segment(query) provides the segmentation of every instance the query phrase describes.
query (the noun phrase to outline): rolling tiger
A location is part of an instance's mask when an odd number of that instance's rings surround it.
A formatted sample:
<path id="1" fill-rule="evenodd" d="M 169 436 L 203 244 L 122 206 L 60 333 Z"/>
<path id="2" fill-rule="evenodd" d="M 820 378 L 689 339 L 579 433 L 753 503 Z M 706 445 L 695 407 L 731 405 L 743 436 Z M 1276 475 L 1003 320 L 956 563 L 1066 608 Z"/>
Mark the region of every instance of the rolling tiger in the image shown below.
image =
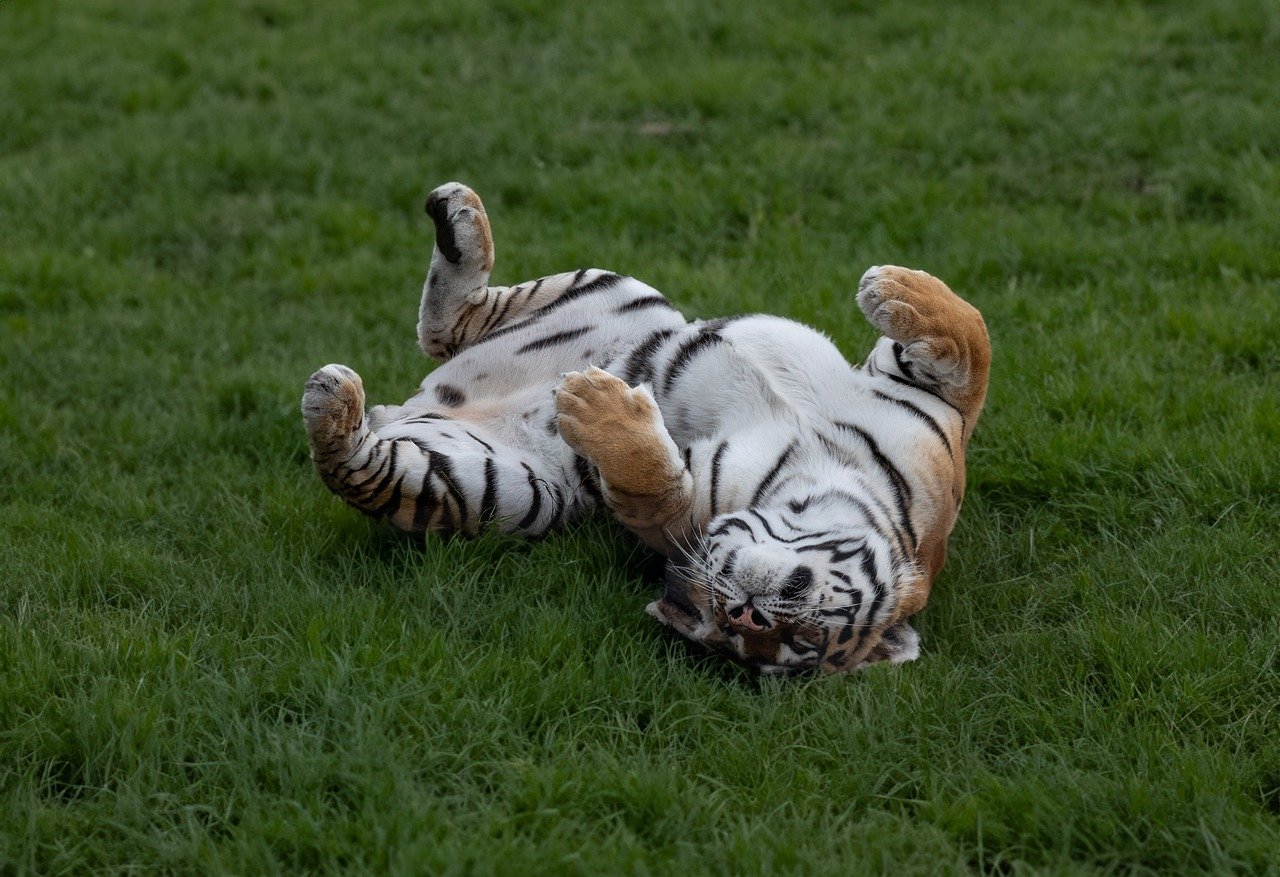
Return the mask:
<path id="1" fill-rule="evenodd" d="M 309 378 L 301 404 L 313 462 L 326 486 L 356 509 L 406 531 L 476 533 L 486 526 L 535 537 L 601 505 L 669 561 L 665 594 L 647 607 L 652 616 L 689 638 L 769 672 L 846 672 L 876 661 L 907 661 L 918 655 L 918 638 L 907 619 L 923 608 L 942 564 L 965 489 L 965 452 L 984 402 L 991 359 L 987 333 L 980 313 L 930 274 L 897 267 L 872 267 L 860 279 L 856 303 L 881 335 L 863 366 L 852 367 L 822 333 L 783 318 L 755 315 L 689 322 L 662 294 L 637 279 L 586 268 L 510 286 L 489 286 L 495 251 L 485 207 L 470 188 L 453 182 L 433 190 L 425 204 L 437 232 L 416 326 L 421 350 L 441 363 L 403 405 L 366 407 L 361 379 L 345 365 L 327 365 Z"/>

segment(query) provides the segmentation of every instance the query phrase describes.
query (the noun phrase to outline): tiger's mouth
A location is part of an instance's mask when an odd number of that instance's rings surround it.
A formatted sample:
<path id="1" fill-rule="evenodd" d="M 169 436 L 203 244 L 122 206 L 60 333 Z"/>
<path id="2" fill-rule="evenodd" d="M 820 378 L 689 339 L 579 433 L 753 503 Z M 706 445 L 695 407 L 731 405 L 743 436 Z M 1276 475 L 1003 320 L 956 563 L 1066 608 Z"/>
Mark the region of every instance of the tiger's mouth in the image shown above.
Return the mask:
<path id="1" fill-rule="evenodd" d="M 691 625 L 703 621 L 702 614 L 689 598 L 687 590 L 683 584 L 676 581 L 673 576 L 668 576 L 665 585 L 664 593 L 661 599 L 666 608 L 686 617 Z"/>
<path id="2" fill-rule="evenodd" d="M 697 584 L 686 579 L 682 573 L 681 564 L 677 561 L 668 566 L 662 597 L 650 603 L 647 608 L 648 614 L 686 638 L 714 649 L 722 649 L 726 644 L 725 636 L 718 623 L 715 610 L 705 602 L 705 596 Z"/>

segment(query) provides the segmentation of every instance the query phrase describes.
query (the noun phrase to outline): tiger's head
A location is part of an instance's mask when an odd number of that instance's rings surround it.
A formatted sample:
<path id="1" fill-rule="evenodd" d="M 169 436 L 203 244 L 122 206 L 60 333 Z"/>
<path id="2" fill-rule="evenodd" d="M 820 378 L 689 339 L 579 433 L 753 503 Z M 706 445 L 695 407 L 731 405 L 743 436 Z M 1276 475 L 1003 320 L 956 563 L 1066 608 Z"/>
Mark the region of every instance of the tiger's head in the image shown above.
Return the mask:
<path id="1" fill-rule="evenodd" d="M 822 509 L 787 509 L 752 509 L 713 518 L 700 542 L 685 553 L 669 558 L 664 596 L 647 607 L 650 614 L 688 638 L 772 674 L 791 674 L 814 668 L 827 673 L 844 673 L 876 660 L 907 661 L 918 656 L 918 637 L 900 617 L 902 588 L 916 577 L 916 570 L 881 532 L 864 525 L 835 526 Z"/>

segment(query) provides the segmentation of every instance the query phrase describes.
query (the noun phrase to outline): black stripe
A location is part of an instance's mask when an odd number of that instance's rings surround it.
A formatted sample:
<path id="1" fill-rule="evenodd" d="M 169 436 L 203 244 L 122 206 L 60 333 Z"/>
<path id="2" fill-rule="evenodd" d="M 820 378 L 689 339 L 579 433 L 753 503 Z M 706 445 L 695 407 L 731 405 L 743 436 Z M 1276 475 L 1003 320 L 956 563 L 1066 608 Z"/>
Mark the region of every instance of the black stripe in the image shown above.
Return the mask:
<path id="1" fill-rule="evenodd" d="M 532 524 L 537 518 L 541 510 L 542 500 L 537 477 L 532 469 L 527 464 L 521 463 L 526 472 L 529 486 L 532 492 L 531 504 L 527 513 L 517 525 L 517 529 L 523 530 Z"/>
<path id="2" fill-rule="evenodd" d="M 506 295 L 495 301 L 479 333 L 480 337 L 485 337 L 491 329 L 501 324 L 505 316 L 512 306 L 517 296 L 526 290 L 518 288 L 509 290 Z"/>
<path id="3" fill-rule="evenodd" d="M 346 461 L 338 463 L 338 466 L 331 470 L 325 469 L 336 478 L 341 481 L 344 487 L 354 489 L 362 487 L 376 478 L 387 464 L 387 453 L 383 452 L 378 461 L 378 466 L 375 470 L 369 471 L 369 464 L 374 458 L 374 453 L 380 450 L 380 442 L 370 442 L 370 447 L 364 462 L 357 466 L 348 466 Z M 364 474 L 365 478 L 360 480 L 358 484 L 352 481 L 352 476 Z M 360 452 L 360 448 L 356 448 L 356 452 L 350 456 L 354 457 Z M 343 470 L 345 474 L 339 474 L 338 470 Z"/>
<path id="4" fill-rule="evenodd" d="M 719 575 L 723 577 L 731 577 L 734 571 L 736 559 L 740 552 L 741 548 L 740 546 L 730 550 L 721 566 Z M 754 534 L 747 525 L 741 524 L 746 528 L 748 533 L 752 536 L 754 542 Z"/>
<path id="5" fill-rule="evenodd" d="M 674 381 L 678 376 L 699 353 L 710 347 L 723 342 L 722 338 L 713 332 L 699 332 L 696 336 L 684 342 L 676 352 L 667 368 L 667 372 L 663 382 L 663 393 L 669 392 Z"/>
<path id="6" fill-rule="evenodd" d="M 783 451 L 772 468 L 765 477 L 755 492 L 748 506 L 755 506 L 761 501 L 766 491 L 771 485 L 796 448 L 796 443 L 794 439 Z"/>
<path id="7" fill-rule="evenodd" d="M 566 509 L 565 495 L 560 486 L 556 484 L 552 484 L 551 489 L 553 493 L 555 502 L 555 508 L 552 517 L 551 526 L 555 526 L 559 524 Z"/>
<path id="8" fill-rule="evenodd" d="M 466 519 L 468 515 L 467 505 L 465 496 L 456 479 L 452 460 L 446 454 L 432 453 L 430 459 L 431 464 L 445 489 L 446 495 L 454 499 L 458 507 L 458 523 Z M 450 529 L 457 528 L 455 523 Z"/>
<path id="9" fill-rule="evenodd" d="M 911 364 L 903 359 L 904 346 L 899 342 L 895 341 L 892 346 L 893 355 L 896 363 L 900 371 L 908 378 L 914 381 L 917 380 L 914 370 Z"/>
<path id="10" fill-rule="evenodd" d="M 845 539 L 832 539 L 820 543 L 816 543 L 795 547 L 795 552 L 826 551 L 830 553 L 830 559 L 833 564 L 842 562 L 866 550 L 865 540 L 861 540 L 853 547 L 847 550 L 842 546 L 851 545 L 853 540 Z"/>
<path id="11" fill-rule="evenodd" d="M 494 449 L 491 445 L 478 437 L 468 430 L 466 432 L 469 437 L 484 447 L 488 452 L 493 453 Z"/>
<path id="12" fill-rule="evenodd" d="M 794 539 L 793 542 L 799 542 L 805 539 L 824 539 L 830 537 L 834 531 L 826 530 L 821 531 L 807 532 Z"/>
<path id="13" fill-rule="evenodd" d="M 479 513 L 479 521 L 482 526 L 491 522 L 496 515 L 497 503 L 496 491 L 497 487 L 497 467 L 493 458 L 487 457 L 485 461 L 485 486 Z"/>
<path id="14" fill-rule="evenodd" d="M 923 421 L 926 425 L 942 442 L 951 456 L 953 456 L 952 448 L 948 438 L 937 421 L 920 407 L 909 401 L 892 396 L 877 390 L 873 394 L 881 400 L 891 402 L 904 408 Z"/>
<path id="15" fill-rule="evenodd" d="M 702 321 L 699 321 L 697 325 L 700 331 L 707 333 L 716 333 L 723 329 L 732 323 L 745 318 L 747 315 L 735 315 L 737 316 L 720 317 Z"/>
<path id="16" fill-rule="evenodd" d="M 884 526 L 893 531 L 896 540 L 903 551 L 907 550 L 904 531 L 894 521 L 892 513 L 870 489 L 860 483 L 858 486 L 865 492 L 867 497 L 883 517 L 883 524 L 860 499 L 855 498 L 845 491 L 831 491 L 821 496 L 837 494 L 855 502 L 864 513 L 867 519 L 878 527 Z M 852 452 L 841 447 L 831 439 L 820 433 L 816 435 L 820 443 L 835 461 L 854 469 L 861 477 L 865 477 L 860 464 Z"/>
<path id="17" fill-rule="evenodd" d="M 612 288 L 617 283 L 623 279 L 620 275 L 607 272 L 580 286 L 576 286 L 588 269 L 580 269 L 575 275 L 569 289 L 550 302 L 538 308 L 526 318 L 515 324 L 492 333 L 489 337 L 493 338 L 528 327 L 542 320 L 548 315 L 563 306 L 582 297 Z"/>
<path id="18" fill-rule="evenodd" d="M 574 465 L 575 471 L 585 491 L 597 502 L 603 504 L 604 499 L 596 482 L 591 473 L 591 467 L 587 459 L 579 455 L 575 456 Z"/>
<path id="19" fill-rule="evenodd" d="M 655 308 L 666 308 L 672 310 L 678 310 L 664 297 L 660 295 L 654 296 L 646 296 L 635 299 L 614 309 L 615 313 L 619 314 L 635 312 L 641 310 Z"/>
<path id="20" fill-rule="evenodd" d="M 767 534 L 776 541 L 783 541 L 773 530 L 766 519 L 757 511 L 753 508 L 748 508 L 746 511 L 761 522 Z"/>
<path id="21" fill-rule="evenodd" d="M 572 292 L 576 297 L 609 288 L 624 280 L 624 277 L 613 272 L 603 271 L 590 281 L 579 285 L 581 279 L 590 269 L 582 269 L 575 277 L 573 284 L 568 292 Z"/>
<path id="22" fill-rule="evenodd" d="M 733 529 L 740 529 L 752 536 L 754 542 L 755 534 L 749 524 L 736 517 L 726 519 L 716 528 L 707 534 L 711 537 L 717 537 L 726 533 Z"/>
<path id="23" fill-rule="evenodd" d="M 856 616 L 861 607 L 861 594 L 854 592 L 858 602 L 852 606 L 852 612 L 848 612 L 846 623 L 842 625 L 836 637 L 836 643 L 842 645 L 850 640 L 853 636 L 855 632 Z"/>
<path id="24" fill-rule="evenodd" d="M 909 484 L 899 469 L 882 452 L 875 440 L 864 430 L 852 424 L 838 421 L 834 424 L 839 428 L 854 431 L 866 445 L 876 463 L 890 479 L 903 526 L 913 546 L 917 541 L 910 519 L 908 505 L 913 495 Z"/>
<path id="25" fill-rule="evenodd" d="M 356 499 L 368 499 L 377 492 L 374 486 L 375 481 L 387 478 L 389 473 L 388 464 L 393 461 L 393 456 L 384 450 L 379 459 L 377 468 L 369 472 L 369 477 L 362 480 L 358 484 L 348 478 L 342 481 L 347 490 L 347 494 Z M 390 446 L 395 447 L 393 442 L 389 442 Z"/>
<path id="26" fill-rule="evenodd" d="M 357 498 L 361 503 L 366 503 L 372 500 L 384 490 L 395 474 L 395 469 L 398 452 L 398 442 L 391 442 L 387 455 L 388 464 L 386 473 L 375 486 L 367 482 L 363 483 L 357 491 L 353 490 L 350 495 Z"/>
<path id="27" fill-rule="evenodd" d="M 841 499 L 856 506 L 867 521 L 879 527 L 880 523 L 870 507 L 860 498 L 846 490 L 837 488 L 829 490 L 818 496 L 811 498 L 816 501 L 832 497 Z M 891 526 L 893 521 L 889 520 L 890 530 L 897 530 Z"/>
<path id="28" fill-rule="evenodd" d="M 772 528 L 766 518 L 753 508 L 748 508 L 746 511 L 760 521 L 768 535 L 776 541 L 781 543 L 790 544 L 794 544 L 802 541 L 806 539 L 817 538 L 828 534 L 825 532 L 819 534 L 803 533 L 798 536 L 790 538 L 785 538 L 778 535 Z M 802 550 L 800 547 L 795 550 Z"/>
<path id="29" fill-rule="evenodd" d="M 475 307 L 471 306 L 460 309 L 459 315 L 450 329 L 448 333 L 451 338 L 456 338 L 461 325 L 466 319 L 467 315 L 473 312 Z"/>
<path id="30" fill-rule="evenodd" d="M 451 407 L 457 407 L 461 405 L 465 402 L 465 394 L 459 389 L 447 384 L 439 384 L 433 389 L 441 404 Z"/>
<path id="31" fill-rule="evenodd" d="M 415 509 L 411 529 L 416 532 L 426 530 L 429 522 L 428 505 L 435 502 L 435 498 L 432 494 L 430 488 L 430 482 L 432 474 L 432 462 L 430 454 L 427 454 L 427 469 L 422 481 L 419 492 L 415 499 Z"/>
<path id="32" fill-rule="evenodd" d="M 582 336 L 592 331 L 592 327 L 586 326 L 562 331 L 527 343 L 514 352 L 519 355 L 554 346 Z"/>
<path id="33" fill-rule="evenodd" d="M 675 329 L 666 329 L 653 332 L 634 348 L 624 364 L 623 369 L 628 384 L 635 386 L 648 380 L 652 375 L 652 366 L 651 359 L 659 347 L 666 339 L 675 334 Z"/>
<path id="34" fill-rule="evenodd" d="M 402 502 L 402 487 L 404 476 L 402 473 L 400 478 L 396 481 L 389 498 L 383 503 L 369 510 L 369 514 L 376 518 L 386 517 L 392 515 L 399 510 Z"/>
<path id="35" fill-rule="evenodd" d="M 363 440 L 356 443 L 355 447 L 342 461 L 330 464 L 326 464 L 326 468 L 330 471 L 335 471 L 340 468 L 348 468 L 354 472 L 359 471 L 367 467 L 369 460 L 378 446 L 376 439 L 370 446 L 365 461 L 357 466 L 350 466 L 348 465 L 358 453 L 365 449 L 366 444 Z M 332 453 L 327 448 L 325 453 Z"/>
<path id="36" fill-rule="evenodd" d="M 612 288 L 625 278 L 611 272 L 605 272 L 588 282 L 578 285 L 582 278 L 589 269 L 581 269 L 575 276 L 569 288 L 557 298 L 536 310 L 530 319 L 540 319 L 563 306 L 583 297 Z"/>
<path id="37" fill-rule="evenodd" d="M 930 388 L 917 383 L 912 382 L 906 379 L 888 372 L 883 372 L 884 376 L 901 385 L 929 394 L 955 410 L 963 416 L 963 414 L 958 407 L 945 398 L 938 392 Z"/>
<path id="38" fill-rule="evenodd" d="M 797 600 L 813 586 L 813 571 L 806 566 L 800 565 L 788 576 L 779 592 L 780 598 L 793 602 Z"/>
<path id="39" fill-rule="evenodd" d="M 863 572 L 871 582 L 875 592 L 872 604 L 869 610 L 866 623 L 868 626 L 875 623 L 877 611 L 884 598 L 886 591 L 885 585 L 880 580 L 875 565 L 874 558 L 870 552 L 865 552 L 861 563 Z"/>
<path id="40" fill-rule="evenodd" d="M 710 487 L 710 513 L 713 518 L 718 514 L 718 492 L 721 458 L 727 447 L 728 443 L 726 439 L 720 443 L 713 455 L 711 464 Z"/>
<path id="41" fill-rule="evenodd" d="M 439 498 L 439 505 L 440 517 L 438 529 L 443 532 L 454 532 L 458 529 L 461 522 L 460 515 L 455 513 L 450 504 L 450 496 L 446 493 L 442 493 Z"/>
<path id="42" fill-rule="evenodd" d="M 486 336 L 486 340 L 492 340 L 510 334 L 517 332 L 537 322 L 539 318 L 536 316 L 537 312 L 535 310 L 535 316 L 527 317 L 504 327 L 500 328 L 496 328 Z M 534 296 L 532 291 L 526 296 L 526 300 L 522 305 Z"/>

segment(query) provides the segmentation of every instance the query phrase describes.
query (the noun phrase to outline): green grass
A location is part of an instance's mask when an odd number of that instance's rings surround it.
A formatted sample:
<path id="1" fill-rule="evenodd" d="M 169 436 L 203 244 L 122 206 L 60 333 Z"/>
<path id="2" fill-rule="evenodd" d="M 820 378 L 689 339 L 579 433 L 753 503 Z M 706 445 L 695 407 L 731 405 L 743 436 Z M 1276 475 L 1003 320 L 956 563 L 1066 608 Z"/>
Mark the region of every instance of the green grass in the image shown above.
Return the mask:
<path id="1" fill-rule="evenodd" d="M 7 2 L 0 8 L 0 872 L 793 873 L 1280 872 L 1280 65 L 1280 15 L 1272 2 L 747 3 L 387 2 Z M 425 371 L 413 339 L 417 296 L 432 237 L 420 203 L 432 185 L 464 179 L 484 195 L 497 231 L 499 283 L 592 263 L 642 277 L 697 316 L 762 309 L 814 323 L 857 359 L 872 341 L 851 294 L 868 264 L 907 263 L 941 275 L 985 312 L 996 352 L 988 408 L 970 451 L 970 492 L 936 596 L 919 620 L 925 651 L 918 663 L 842 678 L 766 681 L 687 649 L 643 615 L 652 561 L 602 517 L 540 542 L 405 540 L 366 521 L 327 493 L 309 468 L 297 404 L 306 375 L 330 360 L 358 369 L 374 402 L 402 401 Z"/>

